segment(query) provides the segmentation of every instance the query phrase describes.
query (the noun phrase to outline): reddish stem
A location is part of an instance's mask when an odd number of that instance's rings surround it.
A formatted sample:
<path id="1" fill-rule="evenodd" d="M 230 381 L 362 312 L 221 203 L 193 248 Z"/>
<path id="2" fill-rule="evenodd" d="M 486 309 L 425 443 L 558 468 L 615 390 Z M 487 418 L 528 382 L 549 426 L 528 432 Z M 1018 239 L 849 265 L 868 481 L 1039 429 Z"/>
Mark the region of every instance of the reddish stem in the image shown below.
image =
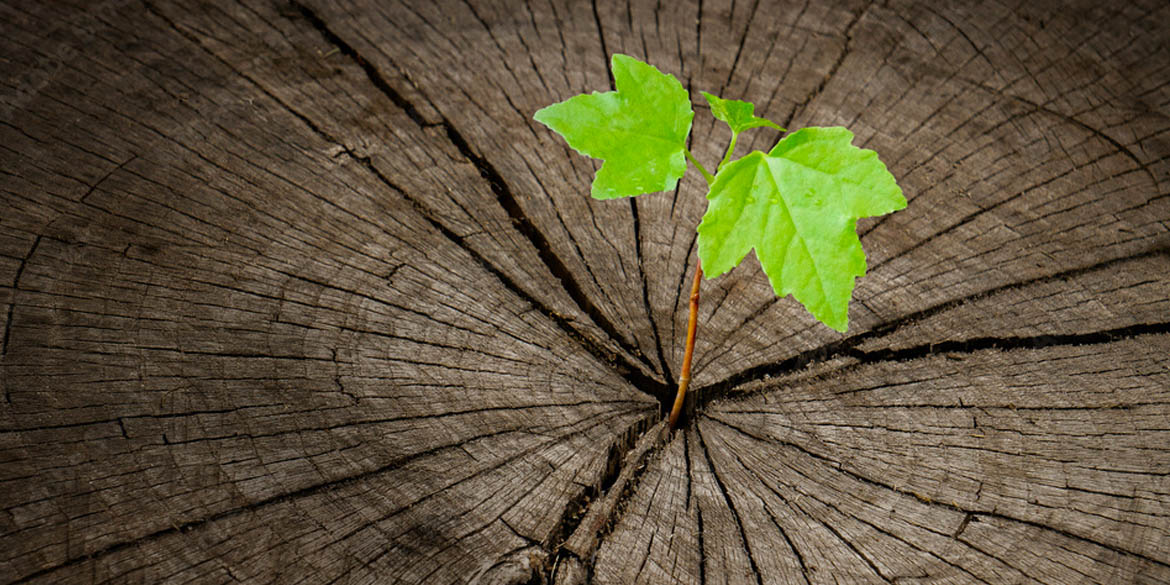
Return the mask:
<path id="1" fill-rule="evenodd" d="M 668 427 L 674 429 L 681 413 L 687 389 L 689 385 L 697 322 L 698 305 L 700 296 L 700 286 L 702 278 L 702 271 L 701 264 L 696 258 L 696 268 L 690 296 L 689 313 L 686 342 L 684 355 L 679 382 L 678 391 L 669 418 Z"/>

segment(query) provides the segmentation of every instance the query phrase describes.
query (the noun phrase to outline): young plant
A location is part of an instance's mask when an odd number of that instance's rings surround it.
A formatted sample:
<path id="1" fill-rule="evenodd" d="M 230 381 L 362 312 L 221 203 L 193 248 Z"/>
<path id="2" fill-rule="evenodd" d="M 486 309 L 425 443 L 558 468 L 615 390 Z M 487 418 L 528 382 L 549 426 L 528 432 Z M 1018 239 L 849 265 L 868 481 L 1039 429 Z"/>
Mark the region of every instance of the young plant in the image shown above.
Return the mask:
<path id="1" fill-rule="evenodd" d="M 727 123 L 733 133 L 725 155 L 712 176 L 695 158 L 686 146 L 694 114 L 688 93 L 675 77 L 626 55 L 613 54 L 611 64 L 616 91 L 579 95 L 537 111 L 534 118 L 559 134 L 579 153 L 604 160 L 592 184 L 592 197 L 609 199 L 674 189 L 691 162 L 708 183 L 708 207 L 698 227 L 698 256 L 691 293 L 686 343 L 677 396 L 668 422 L 671 429 L 676 425 L 690 379 L 701 279 L 718 277 L 739 264 L 753 248 L 777 296 L 793 295 L 820 322 L 842 333 L 846 331 L 848 306 L 856 278 L 865 274 L 866 259 L 856 232 L 856 221 L 863 217 L 882 215 L 906 207 L 906 201 L 895 180 L 875 152 L 850 145 L 854 135 L 842 127 L 809 127 L 788 134 L 767 153 L 756 151 L 731 161 L 739 133 L 760 126 L 785 131 L 773 122 L 754 115 L 754 104 L 703 93 L 715 118 Z"/>

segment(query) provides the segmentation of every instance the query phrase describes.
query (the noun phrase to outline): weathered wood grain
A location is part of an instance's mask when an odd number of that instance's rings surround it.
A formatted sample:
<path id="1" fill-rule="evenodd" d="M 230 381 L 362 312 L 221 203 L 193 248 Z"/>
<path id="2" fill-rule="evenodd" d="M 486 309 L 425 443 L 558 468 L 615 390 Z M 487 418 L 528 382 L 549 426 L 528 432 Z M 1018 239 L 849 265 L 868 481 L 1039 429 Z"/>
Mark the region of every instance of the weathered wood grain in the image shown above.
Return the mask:
<path id="1" fill-rule="evenodd" d="M 0 583 L 1170 583 L 1170 12 L 1165 2 L 830 2 L 580 2 L 561 0 L 187 2 L 102 0 L 0 5 L 0 544 Z M 783 126 L 846 125 L 887 163 L 911 201 L 907 210 L 859 225 L 871 272 L 858 282 L 847 335 L 819 326 L 791 299 L 775 299 L 753 260 L 703 287 L 694 408 L 683 429 L 665 435 L 659 405 L 674 393 L 704 183 L 689 175 L 675 192 L 609 202 L 586 197 L 595 165 L 530 118 L 534 110 L 577 93 L 609 88 L 608 57 L 617 51 L 647 60 L 697 90 L 747 100 Z M 729 136 L 697 100 L 692 150 L 713 165 Z M 770 148 L 778 133 L 763 129 L 744 136 L 739 151 Z"/>
<path id="2" fill-rule="evenodd" d="M 761 384 L 750 398 L 714 404 L 691 430 L 654 459 L 616 527 L 601 546 L 593 583 L 705 582 L 764 583 L 892 582 L 1165 583 L 1168 577 L 1167 462 L 1162 453 L 1170 431 L 1168 345 L 1163 334 L 1113 344 L 1004 352 L 985 350 L 956 358 L 943 356 L 859 366 L 840 373 L 795 384 Z M 1116 365 L 1107 372 L 1097 371 L 1103 361 Z"/>
<path id="3" fill-rule="evenodd" d="M 456 228 L 437 223 L 409 194 L 467 182 L 489 193 L 469 161 L 451 165 L 464 176 L 395 187 L 315 124 L 174 28 L 153 7 L 131 6 L 83 23 L 109 32 L 116 44 L 93 40 L 71 65 L 6 130 L 12 205 L 46 216 L 39 222 L 8 214 L 5 233 L 35 235 L 22 251 L 4 352 L 4 581 L 59 583 L 81 579 L 153 582 L 237 578 L 272 583 L 304 578 L 355 580 L 408 566 L 403 579 L 464 578 L 490 568 L 502 554 L 551 539 L 575 502 L 599 485 L 623 432 L 656 414 L 657 402 L 632 388 L 555 320 L 556 309 L 526 295 L 526 289 L 556 291 L 470 248 Z M 446 137 L 428 142 L 418 127 L 403 139 L 421 158 L 458 159 Z M 374 87 L 365 92 L 391 129 L 411 121 Z M 36 28 L 12 31 L 13 56 L 35 51 Z M 97 84 L 108 90 L 69 104 L 54 93 Z M 137 86 L 118 86 L 93 71 L 133 71 Z M 348 75 L 368 86 L 361 68 L 351 65 Z M 374 534 L 399 546 L 370 546 Z"/>

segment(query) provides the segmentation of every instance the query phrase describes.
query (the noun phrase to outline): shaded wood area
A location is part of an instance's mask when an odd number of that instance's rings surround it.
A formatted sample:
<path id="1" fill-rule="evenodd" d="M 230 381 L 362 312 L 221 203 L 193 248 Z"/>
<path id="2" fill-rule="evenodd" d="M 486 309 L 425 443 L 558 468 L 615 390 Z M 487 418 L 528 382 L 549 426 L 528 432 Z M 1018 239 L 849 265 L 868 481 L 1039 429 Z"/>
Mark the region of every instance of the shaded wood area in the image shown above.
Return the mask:
<path id="1" fill-rule="evenodd" d="M 819 2 L 317 1 L 185 2 L 123 0 L 0 4 L 0 194 L 0 583 L 497 583 L 811 583 L 1170 583 L 1170 6 L 1163 2 Z M 871 269 L 858 283 L 845 336 L 815 323 L 793 299 L 776 299 L 754 260 L 704 285 L 692 412 L 674 435 L 663 435 L 662 403 L 671 399 L 681 357 L 696 225 L 705 208 L 703 181 L 692 173 L 675 192 L 610 202 L 587 197 L 594 166 L 530 118 L 535 109 L 577 93 L 608 88 L 608 55 L 629 53 L 677 76 L 688 89 L 747 100 L 784 127 L 846 125 L 885 161 L 906 192 L 909 209 L 858 225 Z M 700 161 L 717 161 L 729 136 L 698 103 L 692 148 Z M 771 147 L 775 132 L 745 134 L 739 153 Z"/>

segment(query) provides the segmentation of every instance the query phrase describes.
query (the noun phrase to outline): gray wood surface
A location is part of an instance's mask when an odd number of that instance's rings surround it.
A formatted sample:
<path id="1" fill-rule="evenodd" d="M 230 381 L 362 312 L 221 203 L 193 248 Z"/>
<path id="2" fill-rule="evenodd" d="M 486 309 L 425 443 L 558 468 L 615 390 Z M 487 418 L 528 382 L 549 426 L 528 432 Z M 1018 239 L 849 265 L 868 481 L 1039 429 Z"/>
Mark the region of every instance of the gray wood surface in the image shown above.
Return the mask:
<path id="1" fill-rule="evenodd" d="M 0 583 L 406 583 L 547 584 L 1170 583 L 1170 6 L 1161 0 L 1040 2 L 580 2 L 576 0 L 101 2 L 3 2 L 0 17 Z M 530 117 L 536 109 L 578 93 L 609 88 L 608 56 L 616 51 L 649 61 L 697 91 L 753 101 L 758 112 L 789 128 L 845 124 L 886 162 L 910 200 L 907 210 L 858 225 L 871 270 L 857 285 L 847 335 L 820 326 L 792 299 L 776 299 L 753 260 L 703 287 L 692 413 L 676 434 L 663 434 L 661 408 L 679 374 L 696 225 L 705 207 L 703 181 L 692 173 L 675 192 L 610 202 L 586 196 L 595 166 Z M 713 165 L 730 136 L 697 100 L 692 150 Z M 739 153 L 771 147 L 775 131 L 745 134 Z"/>

